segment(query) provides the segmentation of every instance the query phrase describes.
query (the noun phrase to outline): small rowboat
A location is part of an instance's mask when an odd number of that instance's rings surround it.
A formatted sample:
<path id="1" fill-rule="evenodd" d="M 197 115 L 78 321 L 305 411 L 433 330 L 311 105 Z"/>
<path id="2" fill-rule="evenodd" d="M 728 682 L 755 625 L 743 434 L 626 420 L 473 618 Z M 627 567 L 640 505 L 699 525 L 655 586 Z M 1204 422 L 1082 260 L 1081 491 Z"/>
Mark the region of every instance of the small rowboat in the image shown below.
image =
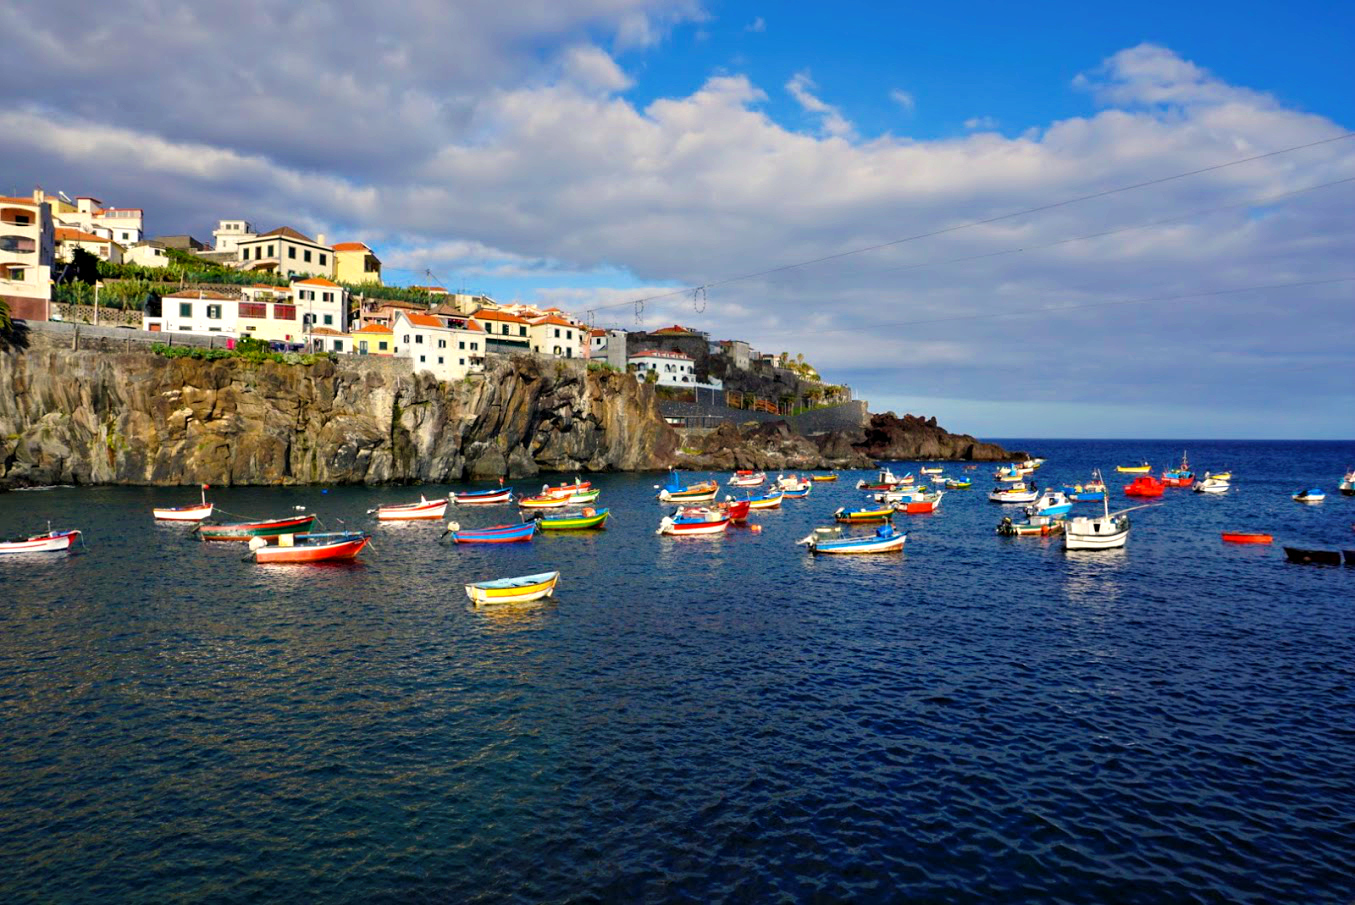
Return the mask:
<path id="1" fill-rule="evenodd" d="M 1303 564 L 1340 565 L 1342 561 L 1341 551 L 1315 550 L 1296 548 L 1285 546 L 1284 550 L 1288 561 L 1292 563 Z"/>
<path id="2" fill-rule="evenodd" d="M 53 553 L 66 552 L 72 548 L 76 540 L 82 536 L 80 530 L 54 531 L 49 530 L 46 534 L 11 539 L 0 541 L 0 555 L 42 553 Z"/>
<path id="3" fill-rule="evenodd" d="M 476 605 L 485 604 L 515 603 L 532 601 L 552 596 L 559 579 L 559 571 L 474 583 L 464 586 L 468 596 Z"/>
<path id="4" fill-rule="evenodd" d="M 708 508 L 727 514 L 732 524 L 745 524 L 752 506 L 749 500 L 736 500 L 728 499 Z M 685 511 L 680 509 L 679 514 Z"/>
<path id="5" fill-rule="evenodd" d="M 996 528 L 996 533 L 1003 536 L 1050 536 L 1062 533 L 1064 526 L 1063 520 L 1057 517 L 1038 515 L 1033 515 L 1023 522 L 1013 522 L 1010 517 L 1004 518 Z"/>
<path id="6" fill-rule="evenodd" d="M 582 481 L 576 477 L 576 482 L 571 484 L 563 484 L 555 486 L 543 485 L 540 496 L 546 496 L 569 497 L 579 493 L 585 492 L 591 489 L 591 482 Z"/>
<path id="7" fill-rule="evenodd" d="M 685 536 L 716 534 L 725 532 L 730 522 L 730 515 L 711 509 L 688 509 L 680 512 L 675 517 L 664 516 L 656 533 L 660 535 Z"/>
<path id="8" fill-rule="evenodd" d="M 205 491 L 209 485 L 204 484 L 201 488 L 201 504 L 193 506 L 152 508 L 154 519 L 165 521 L 192 522 L 200 522 L 210 517 L 214 509 L 214 504 L 208 503 L 205 498 Z"/>
<path id="9" fill-rule="evenodd" d="M 945 485 L 948 490 L 955 490 L 970 489 L 972 486 L 972 481 L 968 480 L 947 479 Z"/>
<path id="10" fill-rule="evenodd" d="M 934 494 L 929 494 L 896 503 L 894 508 L 898 512 L 906 514 L 922 514 L 934 512 L 940 505 L 945 492 L 938 492 Z"/>
<path id="11" fill-rule="evenodd" d="M 379 521 L 419 520 L 434 520 L 441 519 L 445 514 L 448 503 L 447 499 L 441 499 L 430 501 L 421 496 L 420 503 L 388 505 L 382 505 L 373 510 Z"/>
<path id="12" fill-rule="evenodd" d="M 679 482 L 675 474 L 670 477 L 669 483 L 661 488 L 658 497 L 661 502 L 703 502 L 713 500 L 718 493 L 719 485 L 714 481 L 706 481 L 684 486 Z"/>
<path id="13" fill-rule="evenodd" d="M 1116 471 L 1121 473 L 1148 474 L 1151 470 L 1151 466 L 1145 462 L 1143 464 L 1134 466 L 1117 466 Z"/>
<path id="14" fill-rule="evenodd" d="M 728 485 L 740 487 L 753 487 L 762 485 L 766 479 L 766 474 L 763 472 L 754 472 L 747 470 L 739 470 L 728 480 Z"/>
<path id="15" fill-rule="evenodd" d="M 891 520 L 895 511 L 893 507 L 871 510 L 848 510 L 844 507 L 839 509 L 834 513 L 835 521 L 842 523 L 864 523 L 887 522 Z"/>
<path id="16" fill-rule="evenodd" d="M 813 554 L 867 554 L 897 552 L 903 549 L 907 538 L 906 534 L 898 531 L 891 525 L 882 525 L 871 535 L 830 539 L 819 537 L 817 532 L 796 543 L 800 545 L 807 545 L 809 552 Z"/>
<path id="17" fill-rule="evenodd" d="M 779 491 L 762 497 L 748 499 L 750 508 L 754 510 L 780 508 L 785 493 Z"/>
<path id="18" fill-rule="evenodd" d="M 1310 504 L 1323 502 L 1326 494 L 1316 487 L 1305 491 L 1301 491 L 1293 495 L 1292 499 L 1297 502 Z"/>
<path id="19" fill-rule="evenodd" d="M 943 473 L 944 469 L 943 467 L 923 467 L 919 469 L 921 474 L 928 475 L 938 475 Z"/>
<path id="20" fill-rule="evenodd" d="M 296 534 L 307 533 L 316 519 L 316 515 L 301 515 L 299 516 L 253 522 L 216 525 L 200 525 L 196 530 L 203 541 L 247 541 L 255 537 L 267 539 L 276 538 L 283 534 Z"/>
<path id="21" fill-rule="evenodd" d="M 450 534 L 454 543 L 476 543 L 497 544 L 530 541 L 536 532 L 538 526 L 536 520 L 514 525 L 503 525 L 479 529 L 463 529 L 456 521 L 448 521 L 445 535 Z"/>
<path id="22" fill-rule="evenodd" d="M 558 496 L 540 495 L 520 499 L 518 503 L 519 507 L 525 509 L 556 509 L 565 508 L 573 504 L 568 496 Z"/>
<path id="23" fill-rule="evenodd" d="M 502 504 L 511 502 L 513 489 L 509 486 L 504 488 L 449 494 L 449 501 L 456 505 L 487 505 Z"/>
<path id="24" fill-rule="evenodd" d="M 597 489 L 577 491 L 567 498 L 568 502 L 573 505 L 586 504 L 596 501 L 599 496 L 601 491 Z"/>
<path id="25" fill-rule="evenodd" d="M 597 510 L 586 509 L 579 513 L 563 513 L 558 515 L 537 517 L 537 524 L 543 530 L 565 531 L 598 529 L 605 528 L 605 523 L 609 515 L 609 510 L 605 508 Z"/>
<path id="26" fill-rule="evenodd" d="M 806 482 L 801 484 L 798 488 L 792 489 L 783 489 L 782 492 L 785 498 L 803 498 L 809 496 L 812 484 Z"/>
<path id="27" fill-rule="evenodd" d="M 858 481 L 856 489 L 869 491 L 890 490 L 902 484 L 911 484 L 914 480 L 914 476 L 910 473 L 901 478 L 895 476 L 889 468 L 881 468 L 874 482 L 868 482 L 863 479 Z"/>
<path id="28" fill-rule="evenodd" d="M 815 482 L 834 482 L 838 480 L 838 474 L 828 474 L 826 475 L 812 475 L 811 480 Z"/>
<path id="29" fill-rule="evenodd" d="M 271 547 L 263 537 L 254 537 L 249 541 L 256 563 L 267 564 L 287 563 L 291 564 L 354 559 L 370 542 L 371 536 L 362 532 L 336 532 L 332 533 L 298 534 L 283 534 L 278 537 L 279 544 Z"/>
<path id="30" fill-rule="evenodd" d="M 1211 478 L 1226 482 L 1230 482 L 1232 478 L 1232 472 L 1228 471 L 1216 473 L 1212 473 L 1207 471 L 1204 476 L 1206 480 Z"/>
<path id="31" fill-rule="evenodd" d="M 1273 536 L 1268 534 L 1259 533 L 1237 532 L 1222 532 L 1221 536 L 1223 542 L 1246 544 L 1271 544 L 1273 541 Z"/>
<path id="32" fill-rule="evenodd" d="M 1019 483 L 1008 488 L 997 487 L 989 495 L 989 501 L 1005 504 L 1013 504 L 1034 503 L 1039 497 L 1039 492 L 1033 488 L 1027 488 L 1024 483 Z"/>

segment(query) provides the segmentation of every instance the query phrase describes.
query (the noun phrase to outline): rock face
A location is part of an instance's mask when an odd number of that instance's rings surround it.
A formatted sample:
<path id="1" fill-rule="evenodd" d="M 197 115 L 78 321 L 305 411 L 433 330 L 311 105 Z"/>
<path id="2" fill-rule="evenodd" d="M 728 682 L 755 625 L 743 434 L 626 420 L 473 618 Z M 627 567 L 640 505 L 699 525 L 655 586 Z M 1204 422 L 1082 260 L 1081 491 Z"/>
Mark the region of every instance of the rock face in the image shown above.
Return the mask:
<path id="1" fill-rule="evenodd" d="M 0 488 L 65 483 L 166 484 L 239 484 L 439 482 L 466 478 L 527 477 L 539 472 L 662 469 L 671 461 L 678 438 L 658 412 L 653 388 L 619 372 L 587 370 L 581 361 L 552 362 L 526 356 L 493 362 L 482 378 L 442 385 L 426 374 L 412 375 L 407 362 L 371 357 L 310 365 L 171 359 L 144 352 L 75 351 L 37 334 L 27 350 L 0 350 Z"/>
<path id="2" fill-rule="evenodd" d="M 908 414 L 899 419 L 893 412 L 872 415 L 863 439 L 855 444 L 856 448 L 875 460 L 948 460 L 1003 461 L 1026 458 L 1025 452 L 1010 452 L 995 444 L 982 442 L 971 436 L 951 434 L 938 426 L 936 417 L 926 419 Z"/>
<path id="3" fill-rule="evenodd" d="M 872 467 L 873 460 L 853 448 L 848 435 L 838 432 L 808 437 L 793 432 L 784 420 L 746 426 L 742 429 L 726 422 L 701 439 L 695 452 L 683 452 L 678 455 L 678 468 L 707 471 L 744 469 L 770 471 Z"/>

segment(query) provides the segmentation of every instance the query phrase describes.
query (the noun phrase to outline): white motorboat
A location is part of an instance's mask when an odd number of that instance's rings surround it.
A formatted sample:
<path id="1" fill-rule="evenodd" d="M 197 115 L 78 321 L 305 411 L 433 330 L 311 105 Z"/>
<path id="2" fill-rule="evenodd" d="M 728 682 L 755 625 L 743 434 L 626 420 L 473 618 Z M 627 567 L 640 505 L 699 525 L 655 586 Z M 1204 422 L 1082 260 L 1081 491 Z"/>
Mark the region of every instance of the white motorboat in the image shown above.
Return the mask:
<path id="1" fill-rule="evenodd" d="M 1019 482 L 1009 487 L 997 487 L 989 495 L 989 501 L 1005 504 L 1024 504 L 1033 503 L 1041 496 L 1036 488 L 1027 486 L 1024 482 Z"/>
<path id="2" fill-rule="evenodd" d="M 1319 488 L 1313 488 L 1308 490 L 1299 492 L 1293 495 L 1292 499 L 1297 502 L 1310 504 L 1323 502 L 1325 499 L 1325 494 Z"/>
<path id="3" fill-rule="evenodd" d="M 1214 477 L 1206 477 L 1205 479 L 1196 481 L 1193 486 L 1194 491 L 1200 493 L 1208 493 L 1217 494 L 1224 493 L 1230 489 L 1230 482 Z"/>
<path id="4" fill-rule="evenodd" d="M 1355 496 L 1355 468 L 1346 473 L 1338 486 L 1338 490 L 1342 495 L 1351 496 Z"/>
<path id="5" fill-rule="evenodd" d="M 1064 527 L 1065 550 L 1098 550 L 1122 548 L 1126 545 L 1131 525 L 1128 513 L 1137 509 L 1146 508 L 1160 504 L 1133 507 L 1112 513 L 1108 508 L 1108 500 L 1103 500 L 1103 516 L 1097 517 L 1078 516 L 1066 521 Z"/>
<path id="6" fill-rule="evenodd" d="M 1025 513 L 1029 516 L 1056 516 L 1065 515 L 1070 512 L 1073 506 L 1073 501 L 1062 492 L 1048 487 L 1033 506 L 1028 506 Z"/>

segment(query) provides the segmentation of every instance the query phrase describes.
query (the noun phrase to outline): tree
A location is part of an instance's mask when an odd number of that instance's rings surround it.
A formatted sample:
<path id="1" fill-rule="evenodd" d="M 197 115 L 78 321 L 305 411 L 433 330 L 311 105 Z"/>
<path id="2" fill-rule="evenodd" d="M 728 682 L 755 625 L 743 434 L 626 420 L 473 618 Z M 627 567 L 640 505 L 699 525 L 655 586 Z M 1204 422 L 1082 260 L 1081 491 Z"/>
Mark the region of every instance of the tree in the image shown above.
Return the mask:
<path id="1" fill-rule="evenodd" d="M 13 325 L 10 310 L 8 304 L 4 299 L 0 298 L 0 333 L 9 331 Z"/>
<path id="2" fill-rule="evenodd" d="M 89 285 L 94 285 L 99 279 L 99 258 L 84 248 L 77 247 L 73 252 L 72 257 L 74 279 Z"/>

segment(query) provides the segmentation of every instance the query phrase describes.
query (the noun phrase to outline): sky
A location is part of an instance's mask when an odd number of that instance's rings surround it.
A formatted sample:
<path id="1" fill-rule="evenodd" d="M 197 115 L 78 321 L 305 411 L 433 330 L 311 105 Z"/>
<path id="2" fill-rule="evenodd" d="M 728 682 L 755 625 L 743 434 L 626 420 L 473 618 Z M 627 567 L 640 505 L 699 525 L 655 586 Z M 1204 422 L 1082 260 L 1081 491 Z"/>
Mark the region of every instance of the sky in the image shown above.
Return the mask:
<path id="1" fill-rule="evenodd" d="M 716 0 L 417 0 L 382 4 L 257 0 L 214 5 L 116 0 L 92 8 L 75 0 L 13 0 L 0 6 L 0 193 L 27 194 L 36 186 L 145 210 L 150 234 L 190 233 L 206 240 L 219 218 L 246 218 L 262 231 L 284 224 L 335 241 L 367 241 L 384 261 L 387 283 L 440 285 L 563 307 L 602 326 L 655 328 L 677 322 L 772 351 L 802 352 L 830 381 L 850 384 L 874 409 L 936 416 L 946 427 L 982 436 L 1355 438 L 1355 137 L 1355 4 L 1298 3 L 962 4 L 720 2 Z"/>

